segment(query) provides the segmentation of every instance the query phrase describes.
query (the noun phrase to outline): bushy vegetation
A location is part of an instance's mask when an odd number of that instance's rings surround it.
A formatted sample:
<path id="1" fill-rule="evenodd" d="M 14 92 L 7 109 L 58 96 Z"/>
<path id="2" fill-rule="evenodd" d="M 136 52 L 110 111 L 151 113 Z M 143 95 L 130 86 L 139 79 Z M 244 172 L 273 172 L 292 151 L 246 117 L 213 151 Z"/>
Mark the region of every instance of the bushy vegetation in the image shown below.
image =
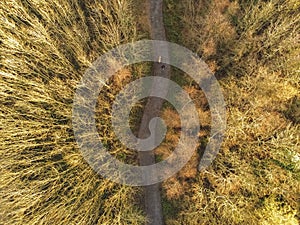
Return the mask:
<path id="1" fill-rule="evenodd" d="M 136 202 L 135 196 L 139 190 L 130 187 L 118 185 L 102 178 L 94 172 L 84 160 L 75 142 L 72 127 L 72 102 L 76 86 L 86 69 L 100 54 L 121 43 L 126 43 L 137 39 L 135 22 L 132 12 L 132 2 L 125 0 L 99 1 L 90 0 L 86 1 L 68 0 L 61 1 L 27 0 L 1 1 L 0 6 L 0 126 L 1 133 L 0 138 L 0 224 L 127 224 L 143 224 L 144 217 Z M 132 72 L 126 68 L 117 80 L 111 81 L 110 85 L 119 86 L 122 79 L 128 79 Z M 110 99 L 106 96 L 99 96 L 99 112 L 104 111 Z M 106 129 L 99 129 L 100 136 L 107 136 L 112 135 Z"/>
<path id="2" fill-rule="evenodd" d="M 192 176 L 182 175 L 188 168 L 183 169 L 179 174 L 164 183 L 164 209 L 167 224 L 299 224 L 300 159 L 299 142 L 299 103 L 300 65 L 299 61 L 300 47 L 299 39 L 300 23 L 300 5 L 298 1 L 291 0 L 283 1 L 279 0 L 259 1 L 183 0 L 185 1 L 167 0 L 165 8 L 165 21 L 168 27 L 168 33 L 170 40 L 180 43 L 198 53 L 206 62 L 219 79 L 224 93 L 227 106 L 228 126 L 225 139 L 220 152 L 213 164 L 206 170 Z M 195 86 L 188 86 L 192 93 L 197 93 L 198 98 L 194 98 L 196 102 L 201 100 L 201 92 Z M 204 120 L 204 128 L 209 121 L 209 117 L 200 112 L 200 119 Z M 204 129 L 201 136 L 205 145 L 207 134 Z M 178 80 L 179 75 L 175 73 L 175 79 Z M 204 103 L 202 110 L 206 108 Z"/>
<path id="3" fill-rule="evenodd" d="M 197 172 L 198 159 L 208 140 L 210 128 L 210 112 L 204 95 L 194 82 L 174 68 L 171 75 L 175 81 L 185 88 L 197 105 L 201 124 L 199 151 L 195 153 L 190 162 L 176 175 L 163 183 L 163 206 L 166 224 L 299 224 L 300 163 L 299 138 L 300 95 L 299 91 L 300 51 L 299 35 L 300 27 L 300 3 L 296 0 L 239 1 L 219 0 L 165 0 L 165 21 L 169 40 L 184 45 L 201 56 L 216 74 L 223 89 L 227 106 L 228 126 L 222 149 L 214 162 L 206 171 Z M 72 127 L 72 103 L 76 86 L 85 71 L 100 54 L 121 43 L 126 43 L 139 39 L 138 32 L 149 33 L 146 15 L 142 9 L 142 1 L 118 0 L 107 1 L 85 0 L 46 1 L 42 0 L 10 0 L 0 2 L 0 151 L 0 224 L 144 224 L 145 218 L 139 206 L 140 189 L 119 185 L 102 178 L 93 171 L 83 158 L 75 142 Z M 137 163 L 136 155 L 117 142 L 111 130 L 109 111 L 114 97 L 123 85 L 149 71 L 149 64 L 143 64 L 124 69 L 118 73 L 116 78 L 109 81 L 107 88 L 100 94 L 97 109 L 98 132 L 116 158 L 131 163 Z M 170 154 L 177 143 L 180 126 L 178 114 L 166 103 L 162 116 L 169 128 L 164 143 L 156 150 L 157 160 L 162 160 Z M 132 128 L 141 116 L 140 106 L 132 110 Z"/>

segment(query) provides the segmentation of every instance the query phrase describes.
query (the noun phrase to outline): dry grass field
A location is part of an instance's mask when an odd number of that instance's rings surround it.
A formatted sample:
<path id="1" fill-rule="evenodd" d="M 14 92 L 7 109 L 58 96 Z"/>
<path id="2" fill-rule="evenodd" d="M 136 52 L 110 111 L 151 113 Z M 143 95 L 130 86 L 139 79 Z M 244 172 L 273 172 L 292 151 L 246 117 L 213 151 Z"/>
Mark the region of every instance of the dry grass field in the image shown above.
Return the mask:
<path id="1" fill-rule="evenodd" d="M 72 127 L 72 104 L 75 88 L 86 68 L 102 53 L 119 44 L 134 41 L 137 37 L 135 22 L 132 12 L 133 3 L 127 0 L 99 1 L 70 1 L 10 0 L 0 2 L 0 131 L 0 224 L 6 225 L 11 224 L 57 224 L 142 224 L 145 219 L 135 197 L 139 191 L 130 187 L 118 185 L 102 178 L 94 172 L 84 160 L 75 142 Z M 104 111 L 110 99 L 106 96 L 99 96 L 99 112 Z M 111 85 L 117 87 L 131 72 L 125 70 L 119 80 L 111 81 Z M 108 137 L 112 134 L 102 129 L 99 136 Z M 116 145 L 114 149 L 117 153 L 121 147 Z"/>
<path id="2" fill-rule="evenodd" d="M 197 105 L 201 127 L 199 149 L 185 168 L 162 184 L 164 218 L 167 225 L 185 224 L 190 225 L 209 224 L 298 225 L 300 220 L 300 74 L 300 2 L 296 0 L 165 0 L 164 9 L 168 40 L 185 46 L 201 56 L 218 78 L 224 94 L 227 110 L 227 129 L 222 147 L 216 159 L 208 169 L 199 173 L 197 167 L 199 156 L 208 141 L 210 126 L 210 112 L 203 94 L 196 84 L 180 71 L 173 69 L 172 78 L 186 90 Z M 14 224 L 19 225 L 81 224 L 85 225 L 116 224 L 144 224 L 146 219 L 140 203 L 140 189 L 116 184 L 96 174 L 83 158 L 75 141 L 72 126 L 72 103 L 76 86 L 85 71 L 99 55 L 120 44 L 131 42 L 148 37 L 144 13 L 139 12 L 136 2 L 129 0 L 100 1 L 96 0 L 66 0 L 62 1 L 32 0 L 7 0 L 0 2 L 0 225 Z M 149 63 L 126 68 L 120 72 L 116 78 L 109 81 L 107 88 L 100 94 L 97 112 L 98 132 L 114 156 L 130 163 L 137 163 L 136 155 L 119 143 L 110 128 L 110 117 L 111 103 L 122 86 L 138 77 L 149 74 Z M 158 160 L 162 160 L 172 151 L 178 140 L 179 121 L 177 113 L 166 104 L 162 116 L 169 128 L 165 141 L 156 151 Z M 140 119 L 141 110 L 139 106 L 132 111 L 133 124 Z"/>
<path id="3" fill-rule="evenodd" d="M 193 159 L 189 166 L 164 183 L 164 208 L 166 224 L 264 224 L 272 225 L 281 224 L 300 224 L 300 146 L 299 139 L 300 67 L 300 5 L 298 1 L 290 0 L 285 1 L 275 0 L 264 1 L 188 0 L 181 1 L 167 0 L 165 8 L 165 22 L 168 28 L 169 40 L 179 43 L 198 53 L 215 73 L 223 89 L 227 107 L 227 127 L 226 136 L 220 152 L 213 164 L 205 171 L 196 174 L 193 165 L 198 158 Z M 210 124 L 203 102 L 199 115 L 204 127 Z M 189 92 L 194 93 L 194 101 L 201 105 L 201 91 L 188 85 Z M 203 129 L 202 136 L 203 142 L 207 141 L 208 132 Z M 174 74 L 175 81 L 183 74 Z"/>

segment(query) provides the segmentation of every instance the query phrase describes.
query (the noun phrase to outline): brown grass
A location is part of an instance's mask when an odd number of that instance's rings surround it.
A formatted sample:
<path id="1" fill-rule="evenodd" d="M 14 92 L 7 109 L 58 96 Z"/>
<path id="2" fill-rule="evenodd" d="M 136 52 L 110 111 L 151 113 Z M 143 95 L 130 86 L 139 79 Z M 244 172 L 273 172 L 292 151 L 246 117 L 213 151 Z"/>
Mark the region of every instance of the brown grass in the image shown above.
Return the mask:
<path id="1" fill-rule="evenodd" d="M 134 18 L 132 14 L 132 2 L 122 0 L 112 1 L 108 3 L 90 0 L 86 1 L 48 1 L 32 0 L 28 1 L 12 0 L 0 2 L 0 96 L 0 131 L 0 157 L 0 224 L 141 224 L 145 219 L 136 203 L 135 195 L 139 190 L 124 186 L 115 184 L 97 175 L 89 166 L 82 157 L 75 141 L 72 129 L 72 104 L 74 91 L 85 70 L 100 54 L 121 43 L 129 42 L 137 38 Z M 131 76 L 131 72 L 125 69 L 115 81 L 111 81 L 110 85 L 118 86 Z M 110 100 L 100 96 L 99 101 L 105 106 Z M 127 150 L 119 145 L 115 152 L 121 152 Z M 100 133 L 100 136 L 109 136 L 111 130 L 106 133 Z"/>
<path id="2" fill-rule="evenodd" d="M 181 1 L 167 0 L 166 7 L 167 14 L 165 21 L 169 28 L 168 34 L 170 39 L 186 46 L 199 54 L 207 63 L 220 79 L 227 106 L 227 127 L 226 136 L 219 154 L 211 166 L 206 170 L 188 180 L 189 189 L 178 188 L 181 181 L 180 173 L 165 183 L 164 188 L 165 214 L 166 224 L 299 224 L 299 178 L 299 154 L 299 83 L 299 54 L 300 4 L 295 0 L 283 1 L 274 0 L 268 1 L 199 1 L 189 0 Z M 205 99 L 202 94 L 193 87 L 185 88 L 194 99 Z M 207 114 L 204 108 L 199 109 L 200 115 Z M 175 188 L 172 196 L 171 192 L 173 184 Z"/>

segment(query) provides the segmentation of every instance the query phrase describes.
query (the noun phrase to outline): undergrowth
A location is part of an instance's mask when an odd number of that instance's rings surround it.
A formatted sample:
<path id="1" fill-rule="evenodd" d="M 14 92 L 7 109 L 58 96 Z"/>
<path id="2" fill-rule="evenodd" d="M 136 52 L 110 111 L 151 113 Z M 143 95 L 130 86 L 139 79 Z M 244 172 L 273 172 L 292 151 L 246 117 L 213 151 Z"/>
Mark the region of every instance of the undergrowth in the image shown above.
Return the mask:
<path id="1" fill-rule="evenodd" d="M 284 1 L 277 0 L 259 1 L 183 0 L 185 1 L 167 0 L 165 6 L 165 22 L 167 26 L 169 39 L 187 47 L 202 57 L 219 79 L 225 97 L 227 110 L 227 129 L 222 147 L 217 157 L 209 168 L 199 173 L 194 173 L 190 176 L 181 174 L 194 170 L 197 164 L 193 158 L 190 165 L 168 180 L 163 184 L 164 202 L 168 203 L 164 209 L 166 224 L 299 224 L 299 193 L 300 189 L 299 180 L 300 171 L 299 150 L 299 73 L 300 69 L 299 58 L 300 51 L 299 36 L 300 24 L 300 2 L 292 0 Z M 197 87 L 189 86 L 190 93 L 196 93 L 195 103 L 204 98 Z M 209 118 L 206 113 L 199 114 L 209 128 Z M 204 145 L 209 130 L 204 129 L 201 134 Z M 187 78 L 181 74 L 175 74 L 175 80 Z"/>
<path id="2" fill-rule="evenodd" d="M 115 0 L 107 2 L 90 0 L 86 1 L 69 1 L 11 0 L 1 1 L 0 6 L 0 128 L 0 224 L 127 224 L 141 224 L 145 219 L 136 202 L 135 196 L 139 190 L 126 186 L 119 185 L 102 178 L 93 171 L 83 158 L 74 139 L 72 127 L 72 102 L 76 86 L 86 69 L 100 55 L 118 44 L 134 41 L 137 37 L 135 19 L 132 13 L 133 2 L 126 0 Z M 123 70 L 117 80 L 110 81 L 109 85 L 116 87 L 122 82 L 132 76 L 130 68 Z M 99 111 L 105 111 L 105 107 L 110 100 L 100 95 L 99 102 L 102 107 Z M 104 129 L 99 129 L 99 135 L 109 137 L 111 132 Z M 125 151 L 122 146 L 118 146 L 117 153 Z"/>

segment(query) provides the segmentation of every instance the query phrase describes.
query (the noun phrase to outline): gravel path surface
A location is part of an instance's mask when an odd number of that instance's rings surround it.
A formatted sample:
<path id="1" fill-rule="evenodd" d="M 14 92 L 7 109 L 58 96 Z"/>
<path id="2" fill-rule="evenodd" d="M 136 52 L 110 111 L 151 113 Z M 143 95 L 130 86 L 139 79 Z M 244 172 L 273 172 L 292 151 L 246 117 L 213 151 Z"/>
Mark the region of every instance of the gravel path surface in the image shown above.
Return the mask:
<path id="1" fill-rule="evenodd" d="M 143 195 L 144 199 L 144 203 L 145 211 L 149 220 L 148 225 L 160 225 L 164 224 L 162 215 L 161 196 L 160 184 L 155 184 L 153 185 L 145 186 Z M 150 26 L 151 39 L 156 40 L 166 40 L 165 30 L 163 22 L 162 0 L 148 0 L 147 7 Z M 141 121 L 141 125 L 138 134 L 139 138 L 145 138 L 149 136 L 148 124 L 153 117 L 158 117 L 160 113 L 164 100 L 158 98 L 154 98 L 150 97 L 147 102 L 145 107 L 143 116 Z M 170 66 L 159 63 L 154 63 L 153 67 L 152 76 L 159 76 L 170 79 Z M 139 152 L 139 161 L 141 166 L 151 165 L 155 163 L 155 156 L 153 151 L 146 152 Z M 168 52 L 168 48 L 163 50 L 164 54 L 160 57 L 169 57 Z M 154 82 L 152 86 L 152 89 L 154 92 L 158 85 Z M 154 48 L 159 48 L 162 46 L 154 46 Z M 168 86 L 163 88 L 167 90 Z M 151 175 L 155 177 L 155 174 Z"/>

